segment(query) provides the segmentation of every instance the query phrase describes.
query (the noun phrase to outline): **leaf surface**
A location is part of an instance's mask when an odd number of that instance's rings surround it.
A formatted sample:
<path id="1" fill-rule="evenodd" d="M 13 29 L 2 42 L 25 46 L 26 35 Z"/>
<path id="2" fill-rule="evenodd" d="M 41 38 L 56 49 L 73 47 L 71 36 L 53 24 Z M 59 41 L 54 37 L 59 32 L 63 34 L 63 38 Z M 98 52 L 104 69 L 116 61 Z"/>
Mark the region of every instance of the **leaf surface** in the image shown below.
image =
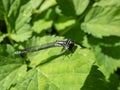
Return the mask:
<path id="1" fill-rule="evenodd" d="M 88 3 L 89 5 L 89 0 L 64 0 L 66 1 L 62 0 L 57 0 L 58 6 L 59 4 L 61 11 L 62 9 L 62 13 L 68 16 L 71 16 L 80 15 L 84 12 L 87 7 Z"/>
<path id="2" fill-rule="evenodd" d="M 120 26 L 120 19 L 119 6 L 116 5 L 116 6 L 111 5 L 109 6 L 106 5 L 106 7 L 104 6 L 105 7 L 99 6 L 94 6 L 87 15 L 84 22 L 82 23 L 81 27 L 83 30 L 83 31 L 88 33 L 91 34 L 96 37 L 101 38 L 105 36 L 120 36 L 120 28 L 119 30 Z M 104 3 L 108 3 L 107 1 Z"/>

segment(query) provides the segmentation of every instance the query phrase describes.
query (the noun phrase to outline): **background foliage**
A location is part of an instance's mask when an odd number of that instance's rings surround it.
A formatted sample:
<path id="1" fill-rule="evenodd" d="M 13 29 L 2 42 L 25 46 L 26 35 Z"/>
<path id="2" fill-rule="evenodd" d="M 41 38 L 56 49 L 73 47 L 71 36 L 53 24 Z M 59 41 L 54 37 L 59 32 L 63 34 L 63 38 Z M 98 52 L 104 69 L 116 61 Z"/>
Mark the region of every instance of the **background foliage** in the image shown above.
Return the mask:
<path id="1" fill-rule="evenodd" d="M 120 66 L 120 5 L 120 0 L 0 0 L 0 90 L 120 90 L 119 68 Z M 19 55 L 15 55 L 14 52 L 21 49 L 32 46 L 40 45 L 44 44 L 58 40 L 63 40 L 67 38 L 69 38 L 76 43 L 75 44 L 76 48 L 73 53 L 61 52 L 61 48 L 53 48 L 45 50 L 32 53 L 28 53 L 24 58 Z"/>

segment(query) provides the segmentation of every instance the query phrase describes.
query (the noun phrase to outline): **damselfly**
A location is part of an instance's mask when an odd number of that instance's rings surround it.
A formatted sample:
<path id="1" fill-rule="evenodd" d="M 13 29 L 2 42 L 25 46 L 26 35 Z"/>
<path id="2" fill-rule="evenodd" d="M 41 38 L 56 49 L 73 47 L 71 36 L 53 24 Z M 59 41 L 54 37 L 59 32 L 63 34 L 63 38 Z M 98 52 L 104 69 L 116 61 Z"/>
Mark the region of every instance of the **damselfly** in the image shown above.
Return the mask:
<path id="1" fill-rule="evenodd" d="M 22 50 L 16 51 L 15 54 L 25 54 L 31 52 L 33 52 L 46 49 L 56 47 L 61 47 L 62 45 L 63 49 L 62 47 L 62 51 L 65 50 L 65 51 L 68 50 L 70 51 L 70 49 L 71 51 L 74 46 L 74 42 L 73 42 L 69 39 L 66 40 L 62 41 L 58 41 L 46 44 L 42 45 L 38 47 L 34 46 L 35 47 L 26 48 Z"/>

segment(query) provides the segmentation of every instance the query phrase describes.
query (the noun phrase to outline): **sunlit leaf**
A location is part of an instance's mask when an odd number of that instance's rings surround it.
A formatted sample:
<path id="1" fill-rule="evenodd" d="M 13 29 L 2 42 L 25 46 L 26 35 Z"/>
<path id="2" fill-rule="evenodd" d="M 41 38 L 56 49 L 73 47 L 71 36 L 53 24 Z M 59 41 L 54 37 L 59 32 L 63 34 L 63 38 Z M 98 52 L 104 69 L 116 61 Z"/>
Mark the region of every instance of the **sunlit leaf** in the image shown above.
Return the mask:
<path id="1" fill-rule="evenodd" d="M 51 9 L 49 9 L 49 10 L 39 16 L 38 15 L 38 20 L 35 20 L 33 23 L 33 27 L 31 28 L 35 31 L 33 32 L 39 33 L 44 32 L 42 31 L 47 30 L 51 28 L 53 23 L 53 19 L 55 18 L 55 14 L 54 16 L 55 12 Z"/>
<path id="2" fill-rule="evenodd" d="M 54 0 L 48 0 L 44 1 L 44 2 L 38 10 L 38 13 L 40 13 L 55 5 L 56 5 L 56 1 Z"/>
<path id="3" fill-rule="evenodd" d="M 1 74 L 0 72 L 1 75 L 0 76 L 1 80 L 0 81 L 0 87 L 1 85 L 0 89 L 2 90 L 9 89 L 11 85 L 15 85 L 16 83 L 17 82 L 23 77 L 26 72 L 26 70 L 25 66 L 19 67 L 17 65 L 11 64 L 12 65 L 8 65 L 2 66 L 0 67 L 1 71 L 0 69 Z"/>
<path id="4" fill-rule="evenodd" d="M 72 17 L 62 16 L 60 17 L 59 17 L 57 21 L 55 23 L 55 27 L 61 35 L 62 34 L 63 34 L 70 30 L 73 25 L 74 25 L 76 21 L 75 18 Z"/>
<path id="5" fill-rule="evenodd" d="M 35 69 L 31 69 L 27 74 L 25 78 L 24 76 L 24 79 L 19 82 L 21 83 L 15 84 L 17 85 L 13 88 L 19 90 L 22 88 L 22 90 L 26 90 L 26 88 L 31 89 L 29 90 L 36 89 L 47 89 L 54 90 L 52 89 L 59 90 L 57 89 L 66 90 L 66 89 L 73 90 L 81 90 L 79 89 L 83 86 L 86 79 L 91 69 L 91 67 L 94 61 L 94 56 L 92 52 L 86 49 L 81 49 L 78 47 L 76 51 L 71 55 L 67 57 L 67 56 L 65 57 L 64 55 L 52 56 L 44 56 L 46 60 L 46 62 L 39 64 L 37 68 Z M 36 58 L 36 60 L 40 60 L 43 58 Z M 60 52 L 57 49 L 56 50 L 56 51 Z M 54 53 L 54 54 L 56 53 L 52 52 L 50 53 Z M 50 50 L 48 51 L 53 51 L 51 50 Z M 41 53 L 43 54 L 44 53 L 40 52 Z M 35 57 L 35 56 L 36 55 L 32 56 Z M 54 50 L 56 49 L 52 49 Z M 48 53 L 47 51 L 46 53 Z M 88 57 L 89 55 L 89 59 Z M 77 58 L 78 57 L 80 58 Z"/>
<path id="6" fill-rule="evenodd" d="M 120 6 L 120 1 L 118 0 L 100 0 L 100 1 L 95 3 L 94 5 L 97 6 L 101 6 L 103 7 L 106 6 L 104 7 L 109 6 L 114 5 L 112 6 L 116 5 L 114 6 Z"/>
<path id="7" fill-rule="evenodd" d="M 10 86 L 15 85 L 21 78 L 22 80 L 22 76 L 23 78 L 26 72 L 26 65 L 22 65 L 23 63 L 24 62 L 19 59 L 11 59 L 9 56 L 9 59 L 3 56 L 0 56 L 0 87 L 1 85 L 0 89 L 3 90 L 5 90 L 10 88 Z"/>
<path id="8" fill-rule="evenodd" d="M 97 47 L 96 45 L 95 52 L 97 63 L 98 67 L 99 65 L 99 70 L 107 77 L 105 78 L 109 78 L 110 75 L 119 67 L 120 67 L 120 57 L 114 54 L 117 53 L 115 54 L 119 53 L 119 49 L 118 51 L 119 48 L 113 51 L 115 52 L 110 51 L 112 50 L 106 50 L 109 49 L 114 49 L 114 47 L 108 48 L 107 47 L 105 51 L 105 47 L 103 48 Z"/>
<path id="9" fill-rule="evenodd" d="M 111 6 L 101 7 L 97 6 L 99 7 L 95 6 L 97 7 L 93 7 L 86 17 L 84 22 L 82 23 L 81 27 L 83 30 L 84 31 L 88 33 L 93 35 L 93 36 L 101 38 L 101 37 L 106 36 L 120 36 L 120 28 L 119 30 L 120 26 L 120 19 L 119 6 Z"/>

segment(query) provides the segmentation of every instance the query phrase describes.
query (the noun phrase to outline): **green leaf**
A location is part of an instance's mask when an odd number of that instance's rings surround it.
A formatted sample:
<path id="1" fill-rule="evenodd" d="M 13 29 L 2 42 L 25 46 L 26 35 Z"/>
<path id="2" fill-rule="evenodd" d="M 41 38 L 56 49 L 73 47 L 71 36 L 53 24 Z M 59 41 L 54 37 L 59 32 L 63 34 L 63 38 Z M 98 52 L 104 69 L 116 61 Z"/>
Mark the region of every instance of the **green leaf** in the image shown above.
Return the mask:
<path id="1" fill-rule="evenodd" d="M 32 31 L 32 30 L 29 24 L 27 24 L 23 25 L 20 29 L 15 29 L 17 30 L 16 33 L 12 33 L 11 36 L 11 38 L 17 42 L 21 41 L 22 42 L 26 40 L 31 37 Z"/>
<path id="2" fill-rule="evenodd" d="M 96 56 L 97 64 L 99 66 L 99 70 L 107 77 L 105 78 L 109 78 L 110 75 L 119 67 L 120 67 L 120 57 L 118 55 L 119 52 L 120 54 L 119 49 L 120 47 L 100 47 L 96 46 L 94 49 L 94 52 Z"/>
<path id="3" fill-rule="evenodd" d="M 0 69 L 1 74 L 0 72 L 1 75 L 0 76 L 1 81 L 0 79 L 0 87 L 1 85 L 0 89 L 3 90 L 9 89 L 11 85 L 15 85 L 17 81 L 18 82 L 25 74 L 26 72 L 26 67 L 24 66 L 18 67 L 17 65 L 12 64 L 10 65 L 1 66 Z"/>
<path id="4" fill-rule="evenodd" d="M 119 81 L 118 76 L 116 74 L 112 74 L 109 79 L 110 80 L 106 80 L 104 75 L 100 72 L 96 66 L 93 66 L 90 73 L 85 82 L 83 88 L 82 86 L 81 90 L 118 90 L 117 87 L 118 89 Z"/>
<path id="5" fill-rule="evenodd" d="M 0 20 L 3 20 L 4 18 L 5 10 L 5 6 L 3 5 L 5 5 L 3 1 L 4 0 L 0 0 Z M 6 0 L 5 4 L 6 3 L 7 3 L 8 0 Z"/>
<path id="6" fill-rule="evenodd" d="M 8 12 L 8 17 L 12 16 L 10 15 L 16 16 L 18 12 L 20 5 L 20 0 L 14 0 L 16 1 L 13 0 L 11 3 L 11 5 Z M 8 0 L 8 1 L 9 1 L 10 0 Z M 5 2 L 5 1 L 4 0 L 4 2 Z"/>
<path id="7" fill-rule="evenodd" d="M 61 35 L 66 33 L 66 32 L 70 30 L 75 23 L 76 22 L 75 18 L 71 17 L 68 17 L 63 15 L 59 17 L 57 21 L 56 19 L 54 26 L 55 24 L 55 27 Z"/>
<path id="8" fill-rule="evenodd" d="M 55 86 L 54 83 L 53 83 L 50 81 L 48 79 L 39 69 L 33 69 L 29 71 L 28 72 L 24 78 L 17 84 L 16 85 L 16 86 L 11 89 L 14 90 L 22 90 L 20 89 L 25 90 L 27 89 L 28 90 L 41 90 L 39 89 L 43 90 L 47 90 L 48 89 L 52 90 L 56 90 L 59 88 Z"/>
<path id="9" fill-rule="evenodd" d="M 0 11 L 1 12 L 3 13 L 0 13 L 2 15 L 3 15 L 4 18 L 4 14 L 8 14 L 8 12 L 10 8 L 9 9 L 9 4 L 10 4 L 14 1 L 10 0 L 12 1 L 8 0 L 0 0 L 0 6 L 1 4 Z"/>
<path id="10" fill-rule="evenodd" d="M 50 81 L 54 82 L 54 84 L 58 87 L 60 88 L 58 89 L 64 90 L 68 89 L 69 90 L 80 90 L 80 89 L 83 85 L 85 80 L 88 75 L 90 70 L 91 70 L 91 67 L 94 61 L 94 57 L 92 53 L 90 53 L 92 52 L 86 49 L 81 49 L 78 47 L 76 51 L 72 54 L 73 55 L 69 57 L 65 57 L 61 56 L 57 58 L 53 59 L 55 60 L 50 61 L 50 63 L 46 63 L 45 65 L 41 64 L 43 65 L 39 66 L 41 71 L 43 72 L 45 76 L 47 76 Z M 88 57 L 89 55 L 89 59 Z M 77 58 L 78 57 L 80 58 Z"/>
<path id="11" fill-rule="evenodd" d="M 105 37 L 101 38 L 103 39 L 99 38 L 98 38 L 88 35 L 89 36 L 85 35 L 83 42 L 82 42 L 85 46 L 90 48 L 90 47 L 94 48 L 94 46 L 101 45 L 99 46 L 111 47 L 115 47 L 120 46 L 120 37 L 113 36 Z M 113 51 L 114 53 L 114 48 Z"/>
<path id="12" fill-rule="evenodd" d="M 2 42 L 6 36 L 6 35 L 0 32 L 0 42 Z"/>
<path id="13" fill-rule="evenodd" d="M 112 6 L 110 5 L 115 6 L 113 5 L 117 6 L 120 6 L 120 1 L 118 0 L 100 0 L 100 1 L 95 3 L 94 5 L 97 6 L 103 6 L 101 7 Z"/>
<path id="14" fill-rule="evenodd" d="M 88 0 L 73 0 L 73 3 L 76 15 L 80 15 L 84 12 L 88 5 L 90 1 Z"/>
<path id="15" fill-rule="evenodd" d="M 7 58 L 3 56 L 0 56 L 0 87 L 1 85 L 0 90 L 4 90 L 8 89 L 13 85 L 15 85 L 21 78 L 22 80 L 22 76 L 23 78 L 26 72 L 26 65 L 22 65 L 23 63 L 24 62 L 20 59 L 15 59 L 8 57 Z"/>
<path id="16" fill-rule="evenodd" d="M 111 36 L 109 37 L 105 37 L 101 39 L 100 38 L 96 38 L 92 36 L 88 35 L 89 36 L 85 35 L 88 36 L 85 38 L 87 39 L 83 41 L 84 45 L 89 48 L 93 48 L 92 49 L 95 54 L 96 58 L 96 63 L 99 68 L 98 69 L 104 74 L 107 79 L 108 79 L 110 75 L 116 71 L 118 67 L 119 68 L 120 66 L 120 56 L 117 54 L 120 53 L 119 48 L 120 50 L 120 41 L 119 43 L 120 38 L 118 37 Z"/>
<path id="17" fill-rule="evenodd" d="M 36 0 L 36 1 L 35 0 L 33 5 L 33 3 L 33 1 L 29 1 L 29 2 L 22 6 L 21 5 L 20 11 L 15 23 L 15 29 L 12 33 L 11 38 L 16 41 L 18 42 L 21 41 L 22 42 L 26 40 L 30 37 L 31 37 L 32 31 L 31 27 L 29 23 L 31 19 L 32 12 L 35 8 L 39 7 L 38 6 L 41 2 L 41 0 L 39 0 L 39 3 L 38 0 Z M 37 3 L 36 4 L 34 3 L 36 2 Z M 34 4 L 36 5 L 35 7 Z"/>
<path id="18" fill-rule="evenodd" d="M 84 31 L 90 34 L 91 34 L 96 37 L 102 38 L 104 36 L 120 36 L 120 28 L 119 30 L 120 26 L 120 19 L 119 6 L 111 6 L 113 5 L 104 7 L 98 6 L 94 6 L 90 11 L 86 17 L 84 22 L 82 23 L 81 27 L 83 30 Z M 106 3 L 108 3 L 107 1 Z"/>
<path id="19" fill-rule="evenodd" d="M 84 12 L 86 8 L 89 3 L 89 0 L 64 0 L 66 1 L 62 0 L 57 0 L 58 6 L 59 4 L 61 11 L 62 9 L 63 14 L 68 15 L 66 16 L 71 16 L 80 15 Z"/>
<path id="20" fill-rule="evenodd" d="M 53 6 L 55 6 L 57 4 L 55 0 L 46 0 L 48 1 L 44 1 L 42 5 L 40 7 L 37 12 L 40 13 L 41 13 Z"/>
<path id="21" fill-rule="evenodd" d="M 48 89 L 53 90 L 67 90 L 65 89 L 72 90 L 81 90 L 79 89 L 83 86 L 86 79 L 89 74 L 90 71 L 93 63 L 94 61 L 94 56 L 90 50 L 85 49 L 81 49 L 78 47 L 76 51 L 70 56 L 68 57 L 63 56 L 65 55 L 58 55 L 60 54 L 50 57 L 52 56 L 45 56 L 45 54 L 41 52 L 43 56 L 44 56 L 47 61 L 43 63 L 39 64 L 37 68 L 29 70 L 26 76 L 18 83 L 16 85 L 14 88 L 16 90 L 20 90 L 20 89 L 24 90 L 28 89 L 31 90 L 35 89 L 36 90 L 40 89 L 44 90 Z M 43 59 L 42 58 L 42 57 L 40 58 L 36 58 L 36 60 L 35 61 Z M 50 52 L 49 55 L 54 52 Z M 59 52 L 56 48 L 55 50 Z M 50 50 L 48 51 L 53 51 L 51 50 Z M 35 57 L 35 56 L 36 55 L 32 56 Z M 89 55 L 89 59 L 88 57 Z"/>
<path id="22" fill-rule="evenodd" d="M 4 0 L 6 1 L 1 1 L 1 9 L 3 9 L 3 13 L 7 28 L 8 38 L 11 39 L 15 40 L 16 42 L 20 42 L 20 41 L 22 42 L 26 40 L 31 37 L 32 31 L 30 23 L 32 13 L 34 9 L 35 9 L 41 4 L 42 0 L 28 1 L 20 3 L 22 2 L 19 0 Z"/>
<path id="23" fill-rule="evenodd" d="M 78 45 L 77 48 L 74 53 L 69 54 L 66 52 L 61 52 L 62 47 L 48 49 L 39 51 L 38 52 L 28 53 L 27 56 L 28 60 L 30 61 L 29 66 L 33 69 L 30 69 L 23 79 L 16 84 L 12 89 L 19 90 L 22 88 L 22 90 L 26 90 L 26 88 L 31 90 L 35 89 L 35 90 L 39 89 L 43 89 L 58 90 L 58 89 L 65 90 L 67 89 L 72 90 L 81 90 L 79 89 L 83 86 L 86 79 L 89 74 L 90 71 L 92 66 L 95 59 L 94 55 L 90 50 L 86 49 L 81 49 Z M 64 40 L 63 37 L 47 36 L 39 38 L 40 37 L 34 37 L 29 41 L 28 41 L 26 45 L 27 47 L 32 46 L 38 45 L 42 44 L 43 45 L 47 43 L 54 42 L 57 40 Z M 67 55 L 69 56 L 66 56 Z"/>
<path id="24" fill-rule="evenodd" d="M 33 32 L 39 33 L 43 32 L 43 31 L 51 28 L 52 26 L 55 15 L 55 14 L 54 10 L 50 9 L 49 10 L 37 17 L 39 18 L 36 19 L 39 19 L 33 22 L 33 27 L 31 28 L 35 31 Z M 41 16 L 41 17 L 40 18 L 40 16 Z"/>

